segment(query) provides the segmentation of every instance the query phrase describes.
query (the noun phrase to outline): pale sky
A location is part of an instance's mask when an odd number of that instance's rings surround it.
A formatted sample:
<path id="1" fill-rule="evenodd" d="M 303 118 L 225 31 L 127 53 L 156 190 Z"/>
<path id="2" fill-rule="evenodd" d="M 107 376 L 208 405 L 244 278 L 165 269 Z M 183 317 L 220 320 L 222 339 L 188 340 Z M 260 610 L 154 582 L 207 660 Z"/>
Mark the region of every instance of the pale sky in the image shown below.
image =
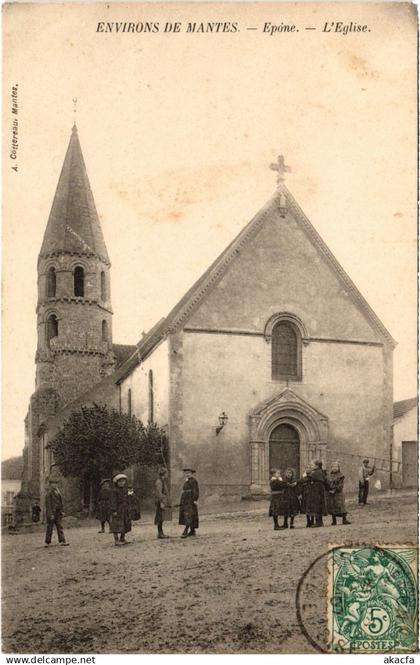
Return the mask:
<path id="1" fill-rule="evenodd" d="M 281 152 L 292 169 L 286 182 L 300 206 L 398 343 L 394 356 L 394 399 L 402 399 L 416 395 L 416 20 L 414 8 L 404 3 L 365 4 L 145 5 L 4 5 L 3 170 L 3 459 L 20 453 L 24 445 L 23 422 L 35 380 L 37 259 L 73 122 L 72 98 L 78 97 L 77 124 L 86 166 L 112 264 L 113 339 L 118 343 L 136 343 L 145 331 L 166 313 L 275 191 L 275 173 L 267 167 Z M 97 33 L 97 22 L 159 22 L 158 33 Z M 11 170 L 11 86 L 18 82 L 19 125 L 18 174 Z M 219 34 L 187 34 L 187 22 L 237 21 L 239 32 Z M 326 21 L 343 21 L 369 25 L 370 32 L 347 34 L 321 32 Z M 262 32 L 265 22 L 295 24 L 299 32 L 270 35 Z M 179 34 L 161 32 L 167 21 L 183 24 Z"/>

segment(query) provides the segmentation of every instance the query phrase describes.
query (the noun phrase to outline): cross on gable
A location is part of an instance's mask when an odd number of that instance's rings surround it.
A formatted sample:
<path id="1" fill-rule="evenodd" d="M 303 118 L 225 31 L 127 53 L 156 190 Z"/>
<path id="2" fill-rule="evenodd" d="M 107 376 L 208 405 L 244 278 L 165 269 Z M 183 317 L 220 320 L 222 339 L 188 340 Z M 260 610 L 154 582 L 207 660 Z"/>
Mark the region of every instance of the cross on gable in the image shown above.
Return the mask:
<path id="1" fill-rule="evenodd" d="M 279 155 L 276 162 L 270 164 L 270 169 L 277 171 L 277 185 L 280 190 L 285 180 L 285 173 L 291 171 L 290 167 L 285 164 L 285 160 L 283 155 Z"/>

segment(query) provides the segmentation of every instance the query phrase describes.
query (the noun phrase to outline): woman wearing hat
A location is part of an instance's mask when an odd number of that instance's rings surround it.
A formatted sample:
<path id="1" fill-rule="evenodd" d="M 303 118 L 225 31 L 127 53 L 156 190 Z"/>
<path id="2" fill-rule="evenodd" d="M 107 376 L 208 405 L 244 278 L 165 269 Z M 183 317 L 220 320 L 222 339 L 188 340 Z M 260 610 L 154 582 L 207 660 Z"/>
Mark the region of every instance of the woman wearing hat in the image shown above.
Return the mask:
<path id="1" fill-rule="evenodd" d="M 122 545 L 126 544 L 125 538 L 125 534 L 131 530 L 131 522 L 129 509 L 128 488 L 127 475 L 119 473 L 113 478 L 114 490 L 112 493 L 111 509 L 110 532 L 114 534 L 115 545 Z"/>
<path id="2" fill-rule="evenodd" d="M 96 511 L 96 518 L 100 521 L 101 525 L 101 529 L 98 533 L 105 533 L 105 524 L 107 521 L 110 525 L 111 509 L 111 503 L 113 490 L 111 484 L 111 479 L 103 479 L 100 484 L 100 489 L 97 500 Z"/>
<path id="3" fill-rule="evenodd" d="M 196 535 L 195 530 L 198 528 L 199 524 L 198 510 L 196 502 L 199 497 L 199 487 L 198 483 L 194 477 L 195 471 L 190 468 L 183 469 L 185 476 L 185 481 L 183 487 L 180 501 L 179 524 L 185 527 L 181 537 L 183 538 Z"/>
<path id="4" fill-rule="evenodd" d="M 163 521 L 170 521 L 172 518 L 171 502 L 170 498 L 168 482 L 168 473 L 166 467 L 160 467 L 158 470 L 158 477 L 155 482 L 155 500 L 156 510 L 154 522 L 158 529 L 158 539 L 165 539 L 169 537 L 163 533 Z"/>
<path id="5" fill-rule="evenodd" d="M 328 490 L 327 497 L 328 512 L 332 515 L 332 525 L 337 525 L 337 517 L 342 517 L 342 521 L 345 525 L 350 523 L 347 519 L 347 514 L 344 494 L 343 490 L 345 477 L 341 471 L 339 462 L 337 461 L 332 464 L 331 470 L 327 478 L 327 486 Z"/>

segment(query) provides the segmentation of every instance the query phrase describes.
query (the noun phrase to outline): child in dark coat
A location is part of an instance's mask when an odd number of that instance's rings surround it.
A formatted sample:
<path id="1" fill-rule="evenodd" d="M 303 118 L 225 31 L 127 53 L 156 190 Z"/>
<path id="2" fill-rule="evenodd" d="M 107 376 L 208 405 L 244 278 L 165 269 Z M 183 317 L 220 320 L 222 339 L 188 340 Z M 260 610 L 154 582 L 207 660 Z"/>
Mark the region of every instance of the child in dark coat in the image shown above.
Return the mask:
<path id="1" fill-rule="evenodd" d="M 283 528 L 288 528 L 288 519 L 290 516 L 290 528 L 294 530 L 294 521 L 295 515 L 299 514 L 300 510 L 300 505 L 298 497 L 297 482 L 295 479 L 295 474 L 294 469 L 288 468 L 285 473 L 285 482 L 286 486 L 285 495 L 286 497 Z"/>
<path id="2" fill-rule="evenodd" d="M 291 469 L 287 469 L 283 481 L 279 470 L 272 471 L 272 477 L 270 481 L 271 494 L 271 498 L 269 515 L 273 517 L 274 529 L 276 530 L 289 528 L 288 521 L 290 517 L 290 528 L 294 528 L 294 516 L 299 513 L 300 509 L 297 493 L 297 484 L 294 477 L 294 471 Z M 284 519 L 282 527 L 278 523 L 278 516 L 283 516 Z"/>
<path id="3" fill-rule="evenodd" d="M 271 498 L 269 512 L 269 516 L 273 518 L 273 526 L 274 530 L 279 530 L 278 517 L 281 514 L 282 504 L 284 500 L 284 495 L 285 485 L 282 480 L 280 470 L 272 469 L 270 473 L 271 473 L 270 487 L 271 491 Z"/>
<path id="4" fill-rule="evenodd" d="M 307 512 L 315 519 L 314 527 L 323 527 L 323 516 L 328 515 L 326 500 L 326 476 L 322 468 L 322 461 L 314 461 L 312 471 L 308 474 L 311 481 L 309 485 Z"/>

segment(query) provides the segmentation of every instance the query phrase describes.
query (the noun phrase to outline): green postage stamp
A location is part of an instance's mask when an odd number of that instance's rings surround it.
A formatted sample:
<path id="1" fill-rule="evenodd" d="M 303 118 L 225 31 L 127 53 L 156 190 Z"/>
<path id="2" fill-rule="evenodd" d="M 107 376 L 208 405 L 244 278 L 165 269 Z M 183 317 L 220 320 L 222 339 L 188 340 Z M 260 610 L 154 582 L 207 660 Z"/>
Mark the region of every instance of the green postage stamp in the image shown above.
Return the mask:
<path id="1" fill-rule="evenodd" d="M 363 653 L 410 652 L 417 651 L 418 643 L 418 551 L 416 547 L 408 545 L 384 546 L 361 546 L 333 546 L 329 564 L 328 619 L 331 651 L 335 652 L 348 653 Z"/>

